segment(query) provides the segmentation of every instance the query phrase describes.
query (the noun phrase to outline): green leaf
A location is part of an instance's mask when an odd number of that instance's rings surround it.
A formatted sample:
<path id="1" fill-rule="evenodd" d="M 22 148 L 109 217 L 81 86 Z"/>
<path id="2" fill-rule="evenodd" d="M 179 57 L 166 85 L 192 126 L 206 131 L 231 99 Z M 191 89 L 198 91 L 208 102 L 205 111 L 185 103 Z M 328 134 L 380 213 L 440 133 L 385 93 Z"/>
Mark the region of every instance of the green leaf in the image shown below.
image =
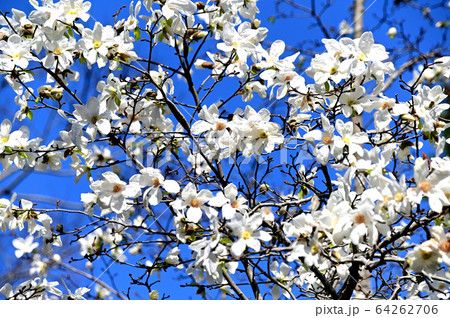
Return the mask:
<path id="1" fill-rule="evenodd" d="M 305 188 L 303 187 L 302 187 L 298 194 L 299 199 L 303 199 L 303 198 L 305 194 L 305 190 L 304 192 Z"/>
<path id="2" fill-rule="evenodd" d="M 232 243 L 232 241 L 228 238 L 222 238 L 220 241 L 221 244 L 227 245 Z"/>
<path id="3" fill-rule="evenodd" d="M 28 117 L 31 121 L 33 118 L 33 113 L 29 108 L 26 113 L 27 119 Z"/>
<path id="4" fill-rule="evenodd" d="M 139 28 L 137 26 L 134 30 L 135 40 L 137 41 L 139 40 L 141 36 L 141 32 Z"/>
<path id="5" fill-rule="evenodd" d="M 120 106 L 121 102 L 121 101 L 116 95 L 114 99 L 116 105 L 119 106 Z"/>
<path id="6" fill-rule="evenodd" d="M 328 81 L 323 84 L 325 84 L 325 88 L 326 92 L 329 92 L 330 88 L 329 82 Z"/>
<path id="7" fill-rule="evenodd" d="M 38 95 L 35 100 L 35 102 L 37 105 L 40 101 L 40 97 Z"/>
<path id="8" fill-rule="evenodd" d="M 162 42 L 164 38 L 164 34 L 165 33 L 161 32 L 158 37 L 158 41 L 161 42 Z"/>
<path id="9" fill-rule="evenodd" d="M 22 70 L 23 74 L 24 73 L 30 74 L 34 76 L 35 75 L 34 72 L 33 72 L 30 70 Z"/>
<path id="10" fill-rule="evenodd" d="M 13 151 L 9 146 L 5 146 L 4 151 L 9 154 L 12 154 L 13 152 Z"/>
<path id="11" fill-rule="evenodd" d="M 71 27 L 70 30 L 69 28 L 67 32 L 69 36 L 73 38 L 74 36 L 73 30 Z"/>
<path id="12" fill-rule="evenodd" d="M 422 120 L 419 120 L 419 122 L 418 129 L 422 129 L 424 124 L 423 124 Z"/>
<path id="13" fill-rule="evenodd" d="M 26 159 L 30 159 L 28 155 L 29 154 L 27 154 L 24 152 L 20 152 L 18 153 L 21 158 Z"/>

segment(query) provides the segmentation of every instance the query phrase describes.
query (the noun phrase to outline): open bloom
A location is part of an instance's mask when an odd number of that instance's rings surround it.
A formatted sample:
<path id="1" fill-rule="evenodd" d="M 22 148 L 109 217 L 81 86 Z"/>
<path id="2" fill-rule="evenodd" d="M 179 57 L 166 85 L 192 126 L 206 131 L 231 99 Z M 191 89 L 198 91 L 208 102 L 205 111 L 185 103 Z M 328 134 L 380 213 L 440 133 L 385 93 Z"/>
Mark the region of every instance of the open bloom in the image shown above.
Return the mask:
<path id="1" fill-rule="evenodd" d="M 428 161 L 420 157 L 416 159 L 414 170 L 414 180 L 416 184 L 416 188 L 409 188 L 407 192 L 409 200 L 419 204 L 424 196 L 428 198 L 428 202 L 431 209 L 437 212 L 441 212 L 443 205 L 449 205 L 449 201 L 444 191 L 443 192 L 444 187 L 450 183 L 450 174 L 449 170 L 434 170 L 430 173 L 428 165 Z"/>
<path id="2" fill-rule="evenodd" d="M 271 239 L 271 235 L 265 231 L 258 229 L 263 221 L 262 215 L 259 213 L 253 214 L 250 218 L 247 214 L 243 215 L 239 213 L 236 213 L 229 223 L 229 227 L 233 230 L 233 234 L 237 237 L 237 240 L 233 243 L 231 247 L 231 254 L 237 257 L 241 256 L 247 247 L 252 248 L 254 251 L 259 252 L 261 247 L 261 244 L 259 240 L 268 241 Z"/>
<path id="3" fill-rule="evenodd" d="M 240 194 L 238 198 L 238 193 L 236 185 L 229 183 L 224 189 L 224 193 L 220 192 L 208 203 L 211 205 L 217 207 L 222 207 L 222 213 L 223 217 L 227 219 L 231 219 L 235 215 L 236 211 L 244 211 L 249 207 L 244 204 L 247 200 Z"/>
<path id="4" fill-rule="evenodd" d="M 84 126 L 88 124 L 86 131 L 91 140 L 95 140 L 98 131 L 103 134 L 108 134 L 111 129 L 111 125 L 110 120 L 112 117 L 111 111 L 107 110 L 105 105 L 101 104 L 98 99 L 94 97 L 90 97 L 86 105 L 81 105 L 75 104 L 74 106 L 76 110 L 74 111 L 74 115 L 77 121 L 73 121 Z"/>
<path id="5" fill-rule="evenodd" d="M 141 195 L 140 187 L 135 183 L 131 183 L 128 185 L 123 181 L 113 172 L 108 171 L 108 172 L 103 173 L 104 180 L 95 181 L 91 184 L 91 188 L 97 196 L 99 202 L 103 207 L 108 208 L 117 213 L 122 213 L 128 209 L 130 201 L 126 198 L 135 198 Z M 110 212 L 107 208 L 102 214 Z"/>
<path id="6" fill-rule="evenodd" d="M 450 233 L 445 234 L 447 233 L 444 232 L 444 228 L 440 226 L 435 226 L 431 229 L 431 233 L 435 241 L 437 242 L 440 255 L 440 259 L 447 265 L 450 266 Z"/>
<path id="7" fill-rule="evenodd" d="M 36 242 L 34 242 L 34 238 L 30 235 L 25 238 L 25 239 L 20 237 L 14 240 L 13 240 L 12 244 L 16 249 L 15 254 L 17 258 L 21 258 L 24 254 L 34 252 L 32 251 L 40 245 Z"/>
<path id="8" fill-rule="evenodd" d="M 440 255 L 438 245 L 436 241 L 432 239 L 425 242 L 419 245 L 415 246 L 413 250 L 408 252 L 407 259 L 411 269 L 416 272 L 420 272 L 422 271 L 429 274 L 434 274 L 436 271 L 438 263 L 438 259 Z"/>
<path id="9" fill-rule="evenodd" d="M 138 183 L 141 188 L 150 187 L 143 193 L 144 201 L 144 207 L 148 208 L 148 205 L 156 205 L 160 203 L 162 199 L 162 192 L 161 187 L 165 190 L 170 193 L 178 193 L 180 190 L 180 186 L 176 181 L 172 180 L 165 180 L 159 169 L 149 168 L 140 169 L 140 174 L 135 175 L 130 178 L 130 182 Z"/>
<path id="10" fill-rule="evenodd" d="M 344 123 L 342 120 L 338 119 L 336 122 L 336 128 L 337 132 L 341 135 L 341 138 L 335 138 L 335 148 L 339 154 L 346 146 L 350 155 L 356 153 L 362 156 L 363 152 L 362 144 L 363 144 L 369 141 L 367 135 L 362 132 L 353 133 L 353 122 L 348 122 Z"/>
<path id="11" fill-rule="evenodd" d="M 198 193 L 195 186 L 193 183 L 189 183 L 183 190 L 181 194 L 182 198 L 176 200 L 170 204 L 173 208 L 179 210 L 183 210 L 187 208 L 186 215 L 187 219 L 192 222 L 196 223 L 201 220 L 202 215 L 202 211 L 206 211 L 205 212 L 210 219 L 214 216 L 217 216 L 217 211 L 207 206 L 206 203 L 211 200 L 213 196 L 211 191 L 203 189 Z"/>

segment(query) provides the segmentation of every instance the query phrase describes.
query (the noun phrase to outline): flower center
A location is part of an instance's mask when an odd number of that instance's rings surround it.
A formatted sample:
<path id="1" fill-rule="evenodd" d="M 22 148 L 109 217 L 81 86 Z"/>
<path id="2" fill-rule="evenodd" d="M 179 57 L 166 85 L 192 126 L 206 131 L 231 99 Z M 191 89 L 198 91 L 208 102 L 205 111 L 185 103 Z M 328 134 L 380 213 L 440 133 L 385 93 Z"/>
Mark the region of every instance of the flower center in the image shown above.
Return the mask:
<path id="1" fill-rule="evenodd" d="M 365 222 L 365 216 L 362 214 L 357 214 L 354 218 L 354 222 L 357 224 L 361 224 Z"/>
<path id="2" fill-rule="evenodd" d="M 113 187 L 113 192 L 116 193 L 117 193 L 123 190 L 123 186 L 119 184 L 115 184 Z"/>
<path id="3" fill-rule="evenodd" d="M 158 187 L 160 186 L 160 182 L 159 178 L 155 177 L 152 181 L 153 187 Z"/>
<path id="4" fill-rule="evenodd" d="M 221 131 L 224 129 L 225 129 L 226 126 L 225 123 L 221 122 L 217 122 L 219 123 L 216 123 L 216 130 Z"/>
<path id="5" fill-rule="evenodd" d="M 395 194 L 394 197 L 395 201 L 398 202 L 402 202 L 404 197 L 403 198 L 403 194 L 399 192 Z"/>
<path id="6" fill-rule="evenodd" d="M 430 190 L 431 186 L 429 182 L 424 181 L 420 183 L 419 188 L 424 192 L 428 192 Z"/>
<path id="7" fill-rule="evenodd" d="M 239 202 L 237 201 L 235 201 L 231 203 L 231 207 L 235 209 L 237 209 L 239 206 Z"/>
<path id="8" fill-rule="evenodd" d="M 98 122 L 99 118 L 98 116 L 93 116 L 91 119 L 91 123 L 94 124 L 96 124 Z"/>
<path id="9" fill-rule="evenodd" d="M 251 235 L 250 231 L 246 230 L 244 232 L 243 230 L 241 237 L 246 240 L 251 238 Z"/>
<path id="10" fill-rule="evenodd" d="M 333 141 L 330 136 L 326 136 L 323 138 L 323 142 L 326 144 L 330 144 L 334 142 Z"/>
<path id="11" fill-rule="evenodd" d="M 268 138 L 269 136 L 265 131 L 261 131 L 260 134 L 260 138 Z"/>
<path id="12" fill-rule="evenodd" d="M 196 199 L 192 199 L 190 202 L 190 206 L 196 208 L 200 206 L 200 201 Z"/>
<path id="13" fill-rule="evenodd" d="M 365 54 L 361 52 L 358 56 L 358 59 L 361 61 L 363 61 L 367 59 L 366 55 Z"/>
<path id="14" fill-rule="evenodd" d="M 356 102 L 353 100 L 348 100 L 347 103 L 348 106 L 351 106 L 355 104 Z"/>
<path id="15" fill-rule="evenodd" d="M 312 255 L 315 255 L 319 252 L 320 248 L 318 244 L 316 244 L 311 247 L 311 251 Z"/>
<path id="16" fill-rule="evenodd" d="M 94 42 L 94 46 L 93 44 L 94 49 L 98 49 L 102 44 L 100 41 L 98 41 Z"/>
<path id="17" fill-rule="evenodd" d="M 12 56 L 13 59 L 20 59 L 21 58 L 21 54 L 19 53 L 14 53 Z"/>
<path id="18" fill-rule="evenodd" d="M 292 80 L 292 75 L 287 75 L 284 77 L 284 81 L 287 81 L 285 82 Z"/>
<path id="19" fill-rule="evenodd" d="M 5 143 L 8 142 L 9 138 L 10 137 L 4 136 L 6 137 L 3 137 L 0 139 L 1 143 Z"/>
<path id="20" fill-rule="evenodd" d="M 391 107 L 390 103 L 386 101 L 386 102 L 383 103 L 381 108 L 382 110 L 389 109 Z"/>
<path id="21" fill-rule="evenodd" d="M 423 260 L 427 260 L 431 258 L 432 254 L 432 252 L 431 251 L 427 251 L 421 250 L 421 257 Z"/>
<path id="22" fill-rule="evenodd" d="M 265 208 L 264 210 L 263 208 L 263 213 L 266 215 L 270 215 L 271 211 L 271 209 L 269 208 Z"/>
<path id="23" fill-rule="evenodd" d="M 343 142 L 347 145 L 351 144 L 350 143 L 350 138 L 346 136 L 342 138 Z"/>
<path id="24" fill-rule="evenodd" d="M 336 67 L 332 67 L 330 70 L 330 75 L 333 75 L 337 73 L 338 71 Z"/>
<path id="25" fill-rule="evenodd" d="M 54 55 L 61 55 L 62 52 L 60 48 L 56 48 L 53 52 Z"/>
<path id="26" fill-rule="evenodd" d="M 450 251 L 450 240 L 448 240 L 440 244 L 439 249 L 444 252 L 447 253 L 449 253 Z"/>

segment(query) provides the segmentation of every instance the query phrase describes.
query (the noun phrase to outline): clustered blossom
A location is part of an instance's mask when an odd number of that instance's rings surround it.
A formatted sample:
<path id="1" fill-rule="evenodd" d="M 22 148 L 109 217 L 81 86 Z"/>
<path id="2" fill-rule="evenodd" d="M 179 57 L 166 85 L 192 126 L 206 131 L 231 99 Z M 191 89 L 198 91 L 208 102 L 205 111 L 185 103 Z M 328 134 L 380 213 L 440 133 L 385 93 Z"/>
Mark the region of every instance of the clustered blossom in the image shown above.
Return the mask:
<path id="1" fill-rule="evenodd" d="M 28 16 L 16 9 L 11 17 L 1 17 L 0 72 L 16 94 L 15 102 L 19 108 L 13 117 L 23 125 L 3 119 L 0 126 L 0 161 L 2 173 L 18 169 L 50 170 L 73 169 L 75 182 L 86 176 L 90 190 L 80 195 L 83 207 L 79 214 L 93 219 L 94 230 L 84 234 L 85 228 L 75 229 L 80 254 L 88 268 L 101 253 L 123 263 L 127 249 L 131 255 L 144 255 L 148 240 L 161 250 L 133 266 L 145 269 L 147 275 L 174 267 L 192 276 L 196 284 L 222 285 L 225 291 L 231 286 L 230 275 L 243 270 L 252 281 L 248 265 L 267 263 L 266 281 L 262 282 L 260 273 L 252 284 L 270 287 L 270 294 L 274 299 L 293 298 L 294 287 L 310 293 L 326 288 L 317 273 L 337 286 L 344 286 L 353 262 L 368 266 L 385 256 L 384 243 L 407 252 L 392 261 L 405 265 L 402 270 L 419 275 L 443 275 L 441 266 L 450 267 L 450 237 L 448 233 L 450 198 L 450 159 L 442 155 L 447 142 L 442 132 L 450 126 L 441 116 L 450 106 L 445 102 L 448 96 L 440 85 L 430 87 L 417 80 L 409 87 L 410 99 L 385 96 L 385 78 L 395 70 L 384 47 L 375 43 L 372 32 L 364 32 L 360 38 L 324 39 L 325 52 L 314 57 L 305 72 L 309 79 L 297 72 L 296 62 L 300 53 L 283 57 L 287 45 L 278 39 L 265 49 L 264 41 L 269 31 L 255 17 L 259 11 L 256 0 L 234 0 L 197 2 L 178 0 L 131 2 L 127 19 L 117 20 L 114 26 L 95 22 L 92 29 L 85 26 L 92 3 L 81 0 L 42 1 L 29 0 L 34 9 Z M 45 278 L 52 265 L 60 264 L 62 258 L 52 250 L 62 245 L 63 228 L 54 226 L 50 211 L 23 198 L 15 206 L 16 195 L 0 201 L 0 227 L 2 231 L 29 231 L 12 241 L 16 257 L 31 260 L 30 274 L 39 276 L 17 285 L 5 284 L 0 291 L 6 298 L 83 299 L 89 290 L 82 287 L 64 294 Z M 25 123 L 44 107 L 66 122 L 66 128 L 54 139 L 34 137 Z M 167 44 L 179 60 L 176 68 L 153 62 L 152 56 L 137 56 L 138 40 L 150 34 L 147 41 L 152 49 Z M 79 81 L 81 67 L 103 73 L 93 96 L 77 95 L 72 82 Z M 237 78 L 239 85 L 230 98 L 212 102 L 210 92 L 226 78 Z M 437 76 L 450 77 L 450 58 L 441 57 L 422 73 L 429 80 Z M 431 226 L 428 239 L 419 244 L 409 237 L 411 229 L 423 219 Z M 257 97 L 287 106 L 281 113 L 249 103 Z M 214 41 L 211 52 L 187 58 L 192 45 L 201 48 L 204 41 Z M 46 72 L 45 83 L 34 89 L 26 84 L 40 79 L 33 73 L 34 67 Z M 368 126 L 356 125 L 351 119 L 360 114 L 374 119 Z M 432 288 L 418 281 L 408 290 L 432 293 Z M 207 75 L 199 90 L 193 86 L 193 73 Z M 182 85 L 186 85 L 196 104 L 180 102 L 184 93 Z M 96 286 L 96 298 L 110 298 L 110 291 Z M 443 285 L 437 298 L 448 298 L 448 284 Z M 282 193 L 271 186 L 282 183 L 290 190 Z M 272 165 L 274 156 L 282 157 L 287 152 L 280 165 Z M 126 67 L 139 74 L 125 75 L 119 72 Z M 143 230 L 146 239 L 135 238 L 138 229 Z M 359 260 L 369 255 L 377 260 L 365 263 Z M 150 298 L 158 298 L 158 291 L 150 291 Z M 166 226 L 159 217 L 170 218 Z M 268 168 L 258 176 L 260 166 Z M 41 247 L 45 255 L 37 254 Z"/>

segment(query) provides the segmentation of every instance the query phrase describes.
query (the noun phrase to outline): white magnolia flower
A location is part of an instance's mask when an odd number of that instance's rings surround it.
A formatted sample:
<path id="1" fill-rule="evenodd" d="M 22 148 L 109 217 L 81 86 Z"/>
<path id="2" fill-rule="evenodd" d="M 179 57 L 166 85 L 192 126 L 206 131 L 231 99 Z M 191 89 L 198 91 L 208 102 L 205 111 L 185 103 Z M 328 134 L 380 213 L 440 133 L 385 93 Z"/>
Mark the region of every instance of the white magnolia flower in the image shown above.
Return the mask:
<path id="1" fill-rule="evenodd" d="M 16 239 L 14 239 L 12 243 L 15 248 L 16 248 L 15 253 L 15 254 L 17 258 L 21 258 L 24 254 L 31 253 L 40 245 L 36 242 L 34 242 L 34 237 L 30 235 L 25 238 L 25 239 L 20 237 Z"/>
<path id="2" fill-rule="evenodd" d="M 237 188 L 234 184 L 230 183 L 224 188 L 223 193 L 219 192 L 216 196 L 209 201 L 209 205 L 216 207 L 222 207 L 222 214 L 225 219 L 230 219 L 234 216 L 237 211 L 242 212 L 248 209 L 248 206 L 244 204 L 248 201 L 241 195 L 238 196 L 238 192 Z"/>
<path id="3" fill-rule="evenodd" d="M 187 209 L 186 216 L 188 220 L 195 223 L 199 222 L 202 216 L 202 211 L 204 211 L 209 219 L 217 215 L 217 211 L 207 206 L 206 203 L 211 200 L 213 196 L 211 191 L 203 189 L 198 193 L 195 186 L 193 183 L 189 183 L 183 190 L 181 194 L 182 198 L 170 203 L 173 208 L 179 210 L 179 211 Z"/>
<path id="4" fill-rule="evenodd" d="M 431 209 L 437 212 L 441 212 L 444 205 L 449 205 L 450 203 L 443 188 L 450 183 L 450 172 L 448 169 L 444 170 L 434 170 L 430 173 L 428 161 L 420 157 L 416 159 L 414 167 L 414 179 L 416 186 L 415 188 L 409 188 L 407 191 L 408 198 L 415 203 L 420 204 L 424 196 L 428 198 L 428 203 Z"/>
<path id="5" fill-rule="evenodd" d="M 440 256 L 438 245 L 436 241 L 432 239 L 425 242 L 419 245 L 416 245 L 412 251 L 408 251 L 408 253 L 406 257 L 408 262 L 410 265 L 411 270 L 418 273 L 422 271 L 429 274 L 433 274 L 437 271 L 438 260 Z"/>
<path id="6" fill-rule="evenodd" d="M 270 291 L 271 294 L 274 300 L 278 300 L 282 295 L 289 299 L 292 298 L 287 290 L 290 290 L 293 283 L 293 273 L 290 266 L 283 262 L 280 266 L 276 260 L 270 264 L 270 270 L 275 280 L 285 287 L 284 288 L 278 285 L 279 284 L 274 284 Z"/>
<path id="7" fill-rule="evenodd" d="M 173 265 L 179 269 L 182 269 L 184 266 L 180 262 L 179 256 L 180 250 L 177 246 L 169 251 L 164 260 L 164 262 L 168 264 Z"/>
<path id="8" fill-rule="evenodd" d="M 0 41 L 0 50 L 2 53 L 0 56 L 0 64 L 2 64 L 2 70 L 12 70 L 16 65 L 24 69 L 28 67 L 29 61 L 36 60 L 31 53 L 30 40 L 23 40 L 18 34 L 14 34 L 9 37 L 7 41 Z"/>
<path id="9" fill-rule="evenodd" d="M 448 266 L 450 266 L 450 233 L 445 233 L 444 228 L 440 226 L 435 226 L 431 229 L 431 233 L 435 241 L 437 242 L 441 260 Z"/>
<path id="10" fill-rule="evenodd" d="M 337 132 L 341 135 L 341 138 L 335 138 L 335 148 L 334 148 L 336 152 L 335 156 L 342 153 L 344 147 L 348 149 L 348 153 L 352 155 L 352 154 L 356 153 L 361 156 L 363 155 L 363 150 L 362 145 L 368 142 L 369 140 L 366 134 L 362 132 L 353 133 L 353 122 L 348 122 L 344 123 L 341 119 L 337 119 L 335 124 Z"/>
<path id="11" fill-rule="evenodd" d="M 87 60 L 89 69 L 93 64 L 97 63 L 98 67 L 101 68 L 107 64 L 108 60 L 107 56 L 108 52 L 108 47 L 113 45 L 113 39 L 115 34 L 115 30 L 110 26 L 102 26 L 102 23 L 96 22 L 93 30 L 86 28 L 83 30 L 82 37 L 77 43 L 77 47 L 81 50 L 84 57 Z M 113 76 L 113 74 L 109 74 L 108 79 Z"/>
<path id="12" fill-rule="evenodd" d="M 141 195 L 140 187 L 135 183 L 127 184 L 123 181 L 113 172 L 108 171 L 108 172 L 103 173 L 103 180 L 96 181 L 91 184 L 91 188 L 97 196 L 99 202 L 103 207 L 108 208 L 117 213 L 124 213 L 130 206 L 130 201 L 126 198 L 135 198 Z M 107 208 L 106 210 L 101 212 L 104 214 L 109 212 Z"/>
<path id="13" fill-rule="evenodd" d="M 188 0 L 166 0 L 162 8 L 162 12 L 165 18 L 168 20 L 174 16 L 175 15 L 181 14 L 189 16 L 192 16 L 193 14 L 197 9 L 197 7 L 192 1 Z"/>
<path id="14" fill-rule="evenodd" d="M 143 193 L 144 201 L 144 207 L 148 208 L 148 205 L 156 205 L 160 203 L 163 196 L 161 188 L 170 193 L 178 193 L 180 190 L 180 186 L 176 181 L 172 180 L 165 180 L 159 169 L 155 169 L 150 167 L 140 170 L 140 174 L 135 175 L 130 178 L 130 183 L 138 183 L 140 188 L 150 187 Z"/>
<path id="15" fill-rule="evenodd" d="M 111 125 L 110 120 L 112 117 L 112 113 L 106 109 L 105 105 L 100 103 L 98 99 L 94 97 L 90 97 L 86 105 L 74 104 L 75 109 L 74 113 L 73 113 L 78 123 L 82 125 L 89 125 L 86 129 L 87 134 L 91 140 L 95 140 L 98 131 L 106 136 L 111 130 Z"/>
<path id="16" fill-rule="evenodd" d="M 231 250 L 232 255 L 237 257 L 241 256 L 247 247 L 252 248 L 254 251 L 259 252 L 261 247 L 261 244 L 259 240 L 268 241 L 272 238 L 270 234 L 265 231 L 258 229 L 262 223 L 263 219 L 260 213 L 256 213 L 249 217 L 247 214 L 243 215 L 237 212 L 232 219 L 228 222 L 229 227 L 233 230 L 233 234 L 237 237 L 236 241 L 232 243 Z"/>

